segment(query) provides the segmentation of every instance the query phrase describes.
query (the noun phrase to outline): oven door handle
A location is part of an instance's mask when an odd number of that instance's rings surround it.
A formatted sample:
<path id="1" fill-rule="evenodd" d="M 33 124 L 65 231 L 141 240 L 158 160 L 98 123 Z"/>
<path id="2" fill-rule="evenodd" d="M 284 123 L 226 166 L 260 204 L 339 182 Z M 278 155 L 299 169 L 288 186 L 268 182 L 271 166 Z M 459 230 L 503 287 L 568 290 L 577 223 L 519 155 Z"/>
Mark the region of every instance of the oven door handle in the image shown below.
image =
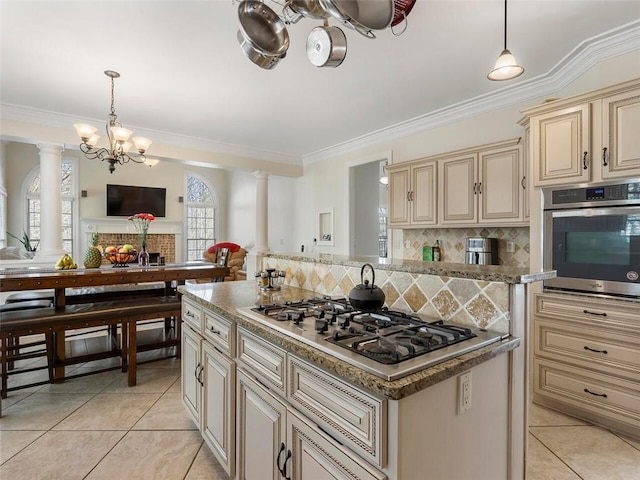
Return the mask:
<path id="1" fill-rule="evenodd" d="M 636 206 L 628 206 L 596 207 L 580 209 L 555 210 L 546 212 L 551 214 L 551 218 L 572 217 L 591 217 L 611 215 L 623 215 L 627 214 L 636 215 L 640 214 L 640 208 L 637 204 Z"/>

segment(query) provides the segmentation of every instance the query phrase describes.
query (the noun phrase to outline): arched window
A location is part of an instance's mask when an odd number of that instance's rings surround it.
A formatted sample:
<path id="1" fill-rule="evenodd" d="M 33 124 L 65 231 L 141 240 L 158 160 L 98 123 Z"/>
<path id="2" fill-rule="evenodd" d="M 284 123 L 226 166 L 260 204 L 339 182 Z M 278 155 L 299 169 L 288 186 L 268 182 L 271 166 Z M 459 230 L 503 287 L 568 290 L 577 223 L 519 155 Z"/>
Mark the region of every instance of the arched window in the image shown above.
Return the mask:
<path id="1" fill-rule="evenodd" d="M 61 207 L 62 241 L 62 246 L 65 251 L 74 257 L 74 228 L 75 206 L 74 165 L 72 161 L 63 159 L 61 163 L 61 189 L 62 203 Z M 41 235 L 41 225 L 40 172 L 38 166 L 33 172 L 26 194 L 27 208 L 27 228 L 26 230 L 32 245 L 36 247 L 39 243 Z"/>
<path id="2" fill-rule="evenodd" d="M 215 193 L 212 187 L 203 179 L 191 174 L 187 174 L 186 181 L 185 204 L 187 260 L 201 260 L 203 251 L 215 242 L 215 226 L 216 200 Z"/>

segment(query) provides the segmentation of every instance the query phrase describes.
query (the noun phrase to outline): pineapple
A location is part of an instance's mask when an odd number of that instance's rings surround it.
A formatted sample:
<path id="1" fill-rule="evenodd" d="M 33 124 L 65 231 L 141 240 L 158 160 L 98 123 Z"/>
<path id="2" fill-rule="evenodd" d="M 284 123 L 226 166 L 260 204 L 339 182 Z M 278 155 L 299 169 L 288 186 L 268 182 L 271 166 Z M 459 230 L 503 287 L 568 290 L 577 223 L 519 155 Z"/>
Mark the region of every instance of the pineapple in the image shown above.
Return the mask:
<path id="1" fill-rule="evenodd" d="M 102 261 L 102 254 L 101 250 L 98 245 L 99 235 L 97 231 L 92 234 L 91 241 L 92 245 L 88 248 L 84 258 L 84 264 L 85 268 L 100 268 Z"/>

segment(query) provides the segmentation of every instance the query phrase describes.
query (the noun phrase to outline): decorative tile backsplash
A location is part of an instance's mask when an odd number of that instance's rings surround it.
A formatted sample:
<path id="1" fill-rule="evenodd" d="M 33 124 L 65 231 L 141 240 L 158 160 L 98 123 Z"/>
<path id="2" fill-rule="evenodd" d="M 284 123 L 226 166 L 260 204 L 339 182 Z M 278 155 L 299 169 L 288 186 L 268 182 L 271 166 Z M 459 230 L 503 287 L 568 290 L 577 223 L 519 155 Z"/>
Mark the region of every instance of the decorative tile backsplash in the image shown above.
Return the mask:
<path id="1" fill-rule="evenodd" d="M 483 281 L 418 274 L 397 271 L 375 270 L 375 283 L 381 287 L 385 294 L 385 305 L 390 309 L 414 312 L 464 325 L 485 328 L 508 334 L 509 329 L 509 286 L 504 283 Z M 354 286 L 361 283 L 360 268 L 266 257 L 263 260 L 263 268 L 273 268 L 286 271 L 285 284 L 334 297 L 347 297 Z M 365 274 L 370 278 L 370 273 Z"/>
<path id="2" fill-rule="evenodd" d="M 442 261 L 458 263 L 465 263 L 466 237 L 493 237 L 498 239 L 498 248 L 499 264 L 508 266 L 529 268 L 530 239 L 528 227 L 479 227 L 477 228 L 455 228 L 411 229 L 403 230 L 405 246 L 404 251 L 404 259 L 422 260 L 422 246 L 433 246 L 438 239 L 441 247 Z M 509 254 L 506 250 L 508 240 L 514 242 L 514 252 Z M 407 239 L 411 247 L 406 248 Z"/>

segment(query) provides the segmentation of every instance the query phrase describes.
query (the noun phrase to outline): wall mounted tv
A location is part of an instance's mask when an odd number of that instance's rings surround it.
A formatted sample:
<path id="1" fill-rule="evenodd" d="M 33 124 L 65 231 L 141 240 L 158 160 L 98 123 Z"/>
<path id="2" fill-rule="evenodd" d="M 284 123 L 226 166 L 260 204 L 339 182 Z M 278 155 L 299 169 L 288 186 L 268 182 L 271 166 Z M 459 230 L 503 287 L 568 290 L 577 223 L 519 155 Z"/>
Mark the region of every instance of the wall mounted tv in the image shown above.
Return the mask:
<path id="1" fill-rule="evenodd" d="M 157 217 L 166 217 L 166 189 L 162 188 L 107 184 L 107 216 L 129 216 L 139 213 L 150 213 Z"/>

